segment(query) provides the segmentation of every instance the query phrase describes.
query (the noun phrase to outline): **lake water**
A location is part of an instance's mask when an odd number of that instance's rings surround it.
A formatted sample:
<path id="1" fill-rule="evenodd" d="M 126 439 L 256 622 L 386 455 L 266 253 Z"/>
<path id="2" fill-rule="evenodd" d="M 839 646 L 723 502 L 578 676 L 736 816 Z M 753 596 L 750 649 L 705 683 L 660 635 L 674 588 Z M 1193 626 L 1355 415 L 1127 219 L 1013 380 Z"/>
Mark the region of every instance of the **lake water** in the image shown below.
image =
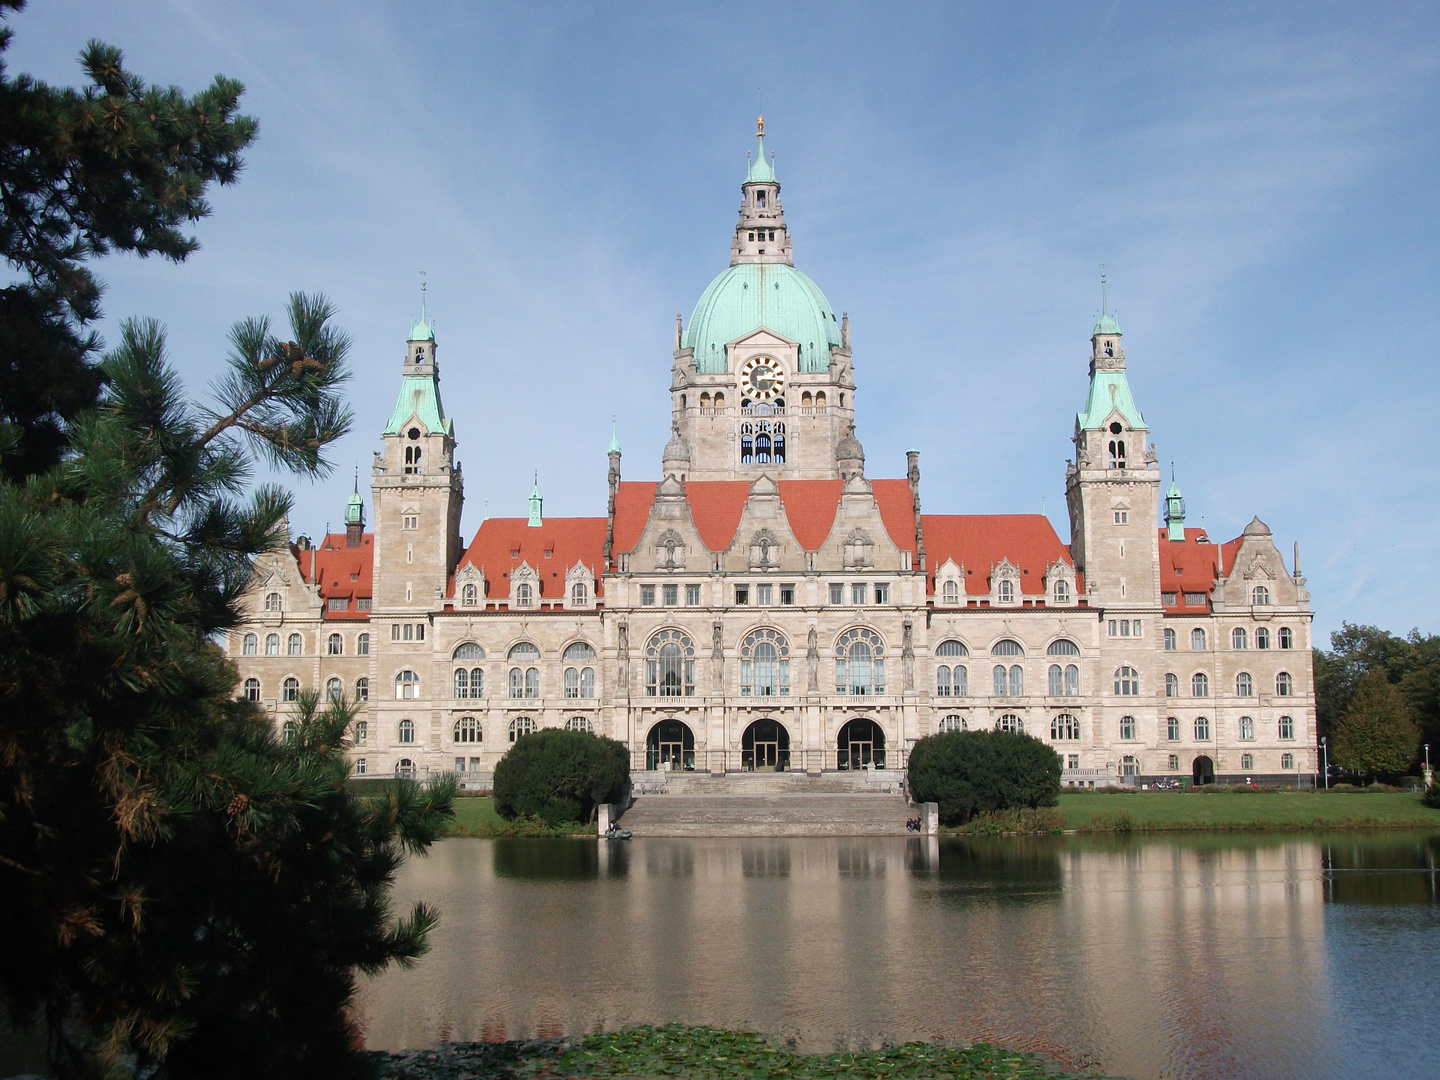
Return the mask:
<path id="1" fill-rule="evenodd" d="M 363 988 L 358 1016 L 372 1049 L 398 1049 L 445 1041 L 553 1036 L 672 1021 L 759 1030 L 812 1052 L 915 1039 L 984 1040 L 1045 1052 L 1067 1066 L 1135 1078 L 1436 1077 L 1440 1062 L 1430 1045 L 1440 989 L 1440 836 L 1368 835 L 1362 837 L 1157 840 L 1059 837 L 985 840 L 942 838 L 639 840 L 447 840 L 405 868 L 397 891 L 402 902 L 425 899 L 443 912 L 428 955 L 409 971 L 389 970 Z"/>

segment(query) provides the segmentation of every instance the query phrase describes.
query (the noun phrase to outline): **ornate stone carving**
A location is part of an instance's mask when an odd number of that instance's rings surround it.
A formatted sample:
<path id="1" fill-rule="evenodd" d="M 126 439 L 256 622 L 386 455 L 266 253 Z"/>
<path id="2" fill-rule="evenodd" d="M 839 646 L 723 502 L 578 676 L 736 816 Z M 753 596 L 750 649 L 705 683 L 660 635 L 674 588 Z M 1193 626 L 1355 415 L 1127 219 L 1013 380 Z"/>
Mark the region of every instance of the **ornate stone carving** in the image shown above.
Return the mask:
<path id="1" fill-rule="evenodd" d="M 807 639 L 807 650 L 806 655 L 808 672 L 807 681 L 807 692 L 818 693 L 819 689 L 819 662 L 818 635 L 816 627 L 812 625 L 809 629 Z"/>
<path id="2" fill-rule="evenodd" d="M 753 536 L 750 543 L 750 561 L 752 569 L 769 569 L 778 567 L 780 551 L 778 539 L 770 529 L 766 528 L 757 531 Z"/>
<path id="3" fill-rule="evenodd" d="M 903 690 L 912 692 L 915 688 L 914 676 L 915 658 L 913 644 L 913 620 L 906 618 L 903 624 L 902 658 L 903 674 Z"/>
<path id="4" fill-rule="evenodd" d="M 844 564 L 847 569 L 867 568 L 873 564 L 873 556 L 874 544 L 868 533 L 863 528 L 857 527 L 847 536 L 844 547 Z"/>
<path id="5" fill-rule="evenodd" d="M 656 546 L 656 566 L 665 569 L 683 568 L 685 563 L 685 548 L 684 541 L 678 532 L 673 529 L 669 529 L 659 537 Z"/>

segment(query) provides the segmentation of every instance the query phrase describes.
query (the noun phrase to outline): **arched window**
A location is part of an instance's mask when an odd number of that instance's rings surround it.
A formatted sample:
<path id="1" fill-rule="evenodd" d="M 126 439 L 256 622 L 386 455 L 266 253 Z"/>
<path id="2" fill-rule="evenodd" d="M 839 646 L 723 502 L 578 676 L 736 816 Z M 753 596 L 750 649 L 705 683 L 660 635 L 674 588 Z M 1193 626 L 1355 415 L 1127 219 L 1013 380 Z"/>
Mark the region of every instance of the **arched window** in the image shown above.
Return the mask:
<path id="1" fill-rule="evenodd" d="M 368 721 L 360 720 L 353 723 L 353 742 L 357 744 L 363 744 L 367 741 L 368 735 Z"/>
<path id="2" fill-rule="evenodd" d="M 303 639 L 301 635 L 297 633 L 289 635 L 287 643 L 287 653 L 291 656 L 298 656 L 303 654 Z"/>
<path id="3" fill-rule="evenodd" d="M 1008 686 L 1007 669 L 1005 665 L 995 665 L 992 672 L 992 696 L 1001 697 L 1008 695 Z"/>
<path id="4" fill-rule="evenodd" d="M 1126 449 L 1124 440 L 1109 440 L 1109 467 L 1113 469 L 1124 469 L 1126 465 Z"/>
<path id="5" fill-rule="evenodd" d="M 1192 697 L 1201 698 L 1209 696 L 1209 684 L 1208 675 L 1202 672 L 1197 672 L 1192 677 Z"/>
<path id="6" fill-rule="evenodd" d="M 272 592 L 267 595 L 265 599 L 264 607 L 267 612 L 277 612 L 282 610 L 282 602 L 281 595 L 277 592 Z"/>
<path id="7" fill-rule="evenodd" d="M 340 678 L 336 677 L 331 677 L 326 684 L 326 696 L 329 701 L 334 702 L 342 702 L 344 697 L 343 684 Z"/>
<path id="8" fill-rule="evenodd" d="M 1065 666 L 1065 692 L 1066 696 L 1078 696 L 1079 692 L 1079 670 L 1077 665 L 1071 664 Z"/>
<path id="9" fill-rule="evenodd" d="M 461 667 L 454 670 L 454 691 L 453 696 L 457 699 L 466 699 L 469 695 L 469 674 L 468 669 Z"/>
<path id="10" fill-rule="evenodd" d="M 412 779 L 415 777 L 417 770 L 415 764 L 412 759 L 406 758 L 402 758 L 397 762 L 396 775 L 401 778 Z"/>
<path id="11" fill-rule="evenodd" d="M 997 591 L 997 599 L 999 603 L 1013 603 L 1015 600 L 1015 586 L 1013 580 L 1007 578 L 999 581 Z"/>
<path id="12" fill-rule="evenodd" d="M 968 729 L 968 724 L 965 718 L 958 714 L 949 714 L 941 719 L 938 726 L 938 732 L 943 733 L 963 731 Z"/>
<path id="13" fill-rule="evenodd" d="M 998 656 L 1007 657 L 1012 656 L 1016 657 L 1024 655 L 1023 647 L 1017 642 L 1012 639 L 1003 639 L 996 642 L 990 651 L 992 656 Z"/>
<path id="14" fill-rule="evenodd" d="M 337 633 L 331 633 L 327 639 L 327 655 L 343 655 L 343 638 L 341 634 Z"/>
<path id="15" fill-rule="evenodd" d="M 1248 648 L 1247 633 L 1246 628 L 1240 627 L 1235 627 L 1232 631 L 1232 648 L 1236 650 L 1244 650 Z"/>
<path id="16" fill-rule="evenodd" d="M 518 661 L 539 660 L 541 654 L 539 648 L 531 642 L 523 641 L 513 645 L 506 656 L 511 662 Z"/>
<path id="17" fill-rule="evenodd" d="M 1294 768 L 1294 755 L 1290 753 L 1285 753 L 1281 755 L 1281 768 L 1288 770 Z"/>
<path id="18" fill-rule="evenodd" d="M 742 424 L 741 435 L 741 464 L 751 464 L 754 458 L 753 425 L 748 424 Z"/>
<path id="19" fill-rule="evenodd" d="M 565 721 L 565 729 L 570 730 L 593 734 L 593 722 L 587 717 L 578 716 L 569 718 Z"/>
<path id="20" fill-rule="evenodd" d="M 1172 742 L 1180 740 L 1180 722 L 1178 717 L 1168 717 L 1166 723 L 1166 738 Z"/>
<path id="21" fill-rule="evenodd" d="M 419 697 L 419 676 L 411 670 L 403 670 L 395 676 L 395 696 L 397 700 L 412 700 Z"/>
<path id="22" fill-rule="evenodd" d="M 1174 698 L 1179 696 L 1179 681 L 1177 675 L 1173 673 L 1167 673 L 1165 676 L 1165 692 L 1167 698 Z"/>
<path id="23" fill-rule="evenodd" d="M 282 684 L 282 700 L 286 702 L 294 702 L 298 699 L 299 685 L 298 679 L 294 677 L 287 677 Z"/>
<path id="24" fill-rule="evenodd" d="M 857 628 L 846 632 L 836 643 L 836 693 L 860 696 L 885 694 L 885 673 L 882 639 L 868 628 Z"/>
<path id="25" fill-rule="evenodd" d="M 1204 651 L 1206 648 L 1206 634 L 1204 628 L 1196 627 L 1192 629 L 1190 637 L 1191 649 L 1197 651 Z"/>
<path id="26" fill-rule="evenodd" d="M 1021 666 L 1017 665 L 1012 665 L 1009 670 L 1009 690 L 1010 696 L 1019 696 L 1023 695 L 1023 670 Z"/>
<path id="27" fill-rule="evenodd" d="M 356 680 L 355 687 L 355 698 L 356 702 L 363 702 L 368 701 L 368 695 L 369 683 L 368 678 L 362 677 Z"/>
<path id="28" fill-rule="evenodd" d="M 528 699 L 539 699 L 539 673 L 538 668 L 530 667 L 525 669 L 524 676 L 524 697 Z"/>
<path id="29" fill-rule="evenodd" d="M 261 699 L 261 685 L 259 679 L 252 677 L 246 679 L 244 683 L 244 694 L 245 700 L 252 702 L 259 702 Z"/>
<path id="30" fill-rule="evenodd" d="M 1249 672 L 1239 672 L 1236 677 L 1236 695 L 1242 697 L 1248 697 L 1253 696 L 1254 692 L 1253 678 Z"/>
<path id="31" fill-rule="evenodd" d="M 398 729 L 398 741 L 402 744 L 413 744 L 415 741 L 415 727 L 413 721 L 407 719 L 403 719 L 399 722 Z"/>
<path id="32" fill-rule="evenodd" d="M 714 396 L 714 406 L 717 410 L 723 408 L 725 404 L 725 395 L 721 392 L 716 392 Z"/>
<path id="33" fill-rule="evenodd" d="M 1251 753 L 1245 753 L 1241 755 L 1241 769 L 1248 772 L 1254 769 L 1254 755 Z"/>
<path id="34" fill-rule="evenodd" d="M 572 585 L 571 592 L 571 600 L 572 606 L 586 606 L 589 602 L 589 591 L 586 583 L 582 581 L 577 581 Z"/>
<path id="35" fill-rule="evenodd" d="M 1062 713 L 1052 718 L 1051 727 L 1051 739 L 1058 741 L 1074 741 L 1079 739 L 1079 724 L 1076 717 L 1067 713 Z"/>
<path id="36" fill-rule="evenodd" d="M 1243 716 L 1239 719 L 1238 726 L 1238 738 L 1243 741 L 1253 741 L 1255 737 L 1253 717 L 1248 716 Z"/>
<path id="37" fill-rule="evenodd" d="M 1279 672 L 1276 677 L 1276 694 L 1279 696 L 1291 696 L 1293 691 L 1293 679 L 1290 673 L 1286 672 Z"/>
<path id="38" fill-rule="evenodd" d="M 947 696 L 962 697 L 968 695 L 968 672 L 966 666 L 957 664 L 952 667 L 941 665 L 937 668 L 937 696 Z"/>
<path id="39" fill-rule="evenodd" d="M 1023 733 L 1023 724 L 1020 718 L 1014 714 L 1007 713 L 1002 715 L 997 721 L 996 726 L 997 731 L 1009 733 Z"/>
<path id="40" fill-rule="evenodd" d="M 1055 657 L 1078 656 L 1082 654 L 1078 644 L 1071 640 L 1062 638 L 1054 641 L 1048 646 L 1046 652 L 1048 656 Z"/>
<path id="41" fill-rule="evenodd" d="M 951 671 L 950 667 L 943 665 L 938 665 L 936 673 L 936 690 L 937 696 L 946 697 L 951 696 Z"/>
<path id="42" fill-rule="evenodd" d="M 742 695 L 767 696 L 789 695 L 790 683 L 789 645 L 784 636 L 772 629 L 758 629 L 745 636 L 740 647 L 740 686 Z"/>
<path id="43" fill-rule="evenodd" d="M 662 630 L 650 639 L 646 648 L 646 696 L 693 696 L 695 692 L 695 653 L 693 642 L 688 636 L 677 630 Z"/>
<path id="44" fill-rule="evenodd" d="M 243 636 L 242 654 L 247 656 L 256 655 L 258 651 L 258 637 L 253 633 L 248 633 Z"/>
<path id="45" fill-rule="evenodd" d="M 1069 585 L 1066 580 L 1061 579 L 1056 581 L 1053 588 L 1053 599 L 1056 604 L 1065 604 L 1070 602 L 1070 596 Z"/>
<path id="46" fill-rule="evenodd" d="M 482 647 L 474 642 L 466 642 L 457 646 L 452 653 L 452 660 L 470 660 L 483 659 L 485 655 Z"/>
<path id="47" fill-rule="evenodd" d="M 1280 740 L 1293 740 L 1295 737 L 1295 732 L 1293 719 L 1289 716 L 1282 716 L 1278 719 L 1277 726 L 1277 735 Z"/>
<path id="48" fill-rule="evenodd" d="M 473 607 L 477 605 L 478 599 L 478 588 L 476 584 L 472 583 L 467 583 L 462 587 L 461 596 L 461 602 L 464 607 Z"/>
<path id="49" fill-rule="evenodd" d="M 522 582 L 516 586 L 516 603 L 517 607 L 528 607 L 532 606 L 533 591 L 530 584 Z"/>
<path id="50" fill-rule="evenodd" d="M 1279 648 L 1284 649 L 1289 649 L 1293 648 L 1293 637 L 1291 629 L 1287 627 L 1281 627 L 1278 634 L 1279 644 Z"/>
<path id="51" fill-rule="evenodd" d="M 275 656 L 280 654 L 280 641 L 279 634 L 267 634 L 265 646 L 265 654 L 271 656 Z"/>
<path id="52" fill-rule="evenodd" d="M 1269 588 L 1263 585 L 1255 585 L 1252 591 L 1252 604 L 1257 605 L 1269 605 L 1271 602 L 1271 596 Z"/>
<path id="53" fill-rule="evenodd" d="M 815 406 L 818 408 L 824 408 L 827 404 L 826 392 L 823 390 L 816 391 L 815 400 Z"/>
<path id="54" fill-rule="evenodd" d="M 940 643 L 936 651 L 936 656 L 947 657 L 964 657 L 969 655 L 968 650 L 961 641 L 950 639 Z"/>
<path id="55" fill-rule="evenodd" d="M 754 455 L 756 463 L 769 463 L 771 459 L 771 437 L 767 434 L 761 433 L 755 438 Z"/>
<path id="56" fill-rule="evenodd" d="M 1256 627 L 1254 634 L 1254 642 L 1256 650 L 1267 650 L 1271 647 L 1269 630 L 1264 627 Z"/>
<path id="57" fill-rule="evenodd" d="M 1050 665 L 1048 672 L 1048 680 L 1047 693 L 1051 696 L 1062 696 L 1064 691 L 1063 670 L 1060 665 Z"/>
<path id="58" fill-rule="evenodd" d="M 368 655 L 370 651 L 370 635 L 367 633 L 363 633 L 357 636 L 356 645 L 356 651 L 357 655 Z"/>
<path id="59" fill-rule="evenodd" d="M 1194 738 L 1197 741 L 1209 741 L 1210 737 L 1210 724 L 1208 718 L 1202 716 L 1195 719 L 1193 724 Z"/>
<path id="60" fill-rule="evenodd" d="M 298 741 L 299 729 L 298 725 L 294 720 L 284 722 L 282 726 L 282 742 L 287 745 L 293 745 Z"/>
<path id="61" fill-rule="evenodd" d="M 563 659 L 571 662 L 594 661 L 596 654 L 594 648 L 586 642 L 573 642 L 563 651 Z"/>
<path id="62" fill-rule="evenodd" d="M 1137 696 L 1139 692 L 1138 670 L 1128 666 L 1123 666 L 1116 670 L 1114 677 L 1114 693 L 1123 696 Z"/>
<path id="63" fill-rule="evenodd" d="M 1163 639 L 1165 651 L 1175 651 L 1177 647 L 1176 633 L 1174 629 L 1168 627 L 1163 630 Z"/>
<path id="64" fill-rule="evenodd" d="M 1120 740 L 1133 741 L 1136 737 L 1136 723 L 1133 716 L 1126 715 L 1121 717 L 1119 726 Z"/>
<path id="65" fill-rule="evenodd" d="M 518 717 L 510 722 L 508 731 L 509 742 L 514 743 L 521 737 L 532 734 L 536 731 L 536 725 L 533 719 L 529 717 Z"/>
<path id="66" fill-rule="evenodd" d="M 776 423 L 774 431 L 772 456 L 775 463 L 784 463 L 786 459 L 786 445 L 784 423 Z"/>
<path id="67" fill-rule="evenodd" d="M 942 602 L 947 605 L 955 605 L 960 602 L 959 583 L 953 580 L 949 580 L 943 583 L 942 592 Z"/>
<path id="68" fill-rule="evenodd" d="M 477 743 L 482 740 L 481 727 L 476 718 L 472 716 L 465 716 L 457 720 L 453 726 L 452 733 L 453 743 Z"/>

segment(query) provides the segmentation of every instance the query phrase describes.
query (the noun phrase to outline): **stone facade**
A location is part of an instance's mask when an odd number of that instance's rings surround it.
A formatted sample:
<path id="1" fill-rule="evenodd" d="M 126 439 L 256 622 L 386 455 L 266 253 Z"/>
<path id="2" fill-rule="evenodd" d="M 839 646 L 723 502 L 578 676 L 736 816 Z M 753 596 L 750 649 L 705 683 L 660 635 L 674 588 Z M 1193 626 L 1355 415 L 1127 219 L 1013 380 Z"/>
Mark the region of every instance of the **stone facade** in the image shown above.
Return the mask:
<path id="1" fill-rule="evenodd" d="M 918 452 L 909 454 L 903 479 L 870 479 L 854 428 L 855 386 L 847 324 L 793 263 L 791 242 L 762 137 L 745 183 L 730 265 L 707 290 L 687 327 L 678 318 L 671 381 L 673 415 L 659 482 L 623 482 L 619 446 L 611 445 L 606 517 L 546 519 L 537 489 L 528 518 L 489 518 L 466 546 L 459 528 L 463 489 L 452 422 L 443 411 L 435 336 L 423 315 L 406 345 L 399 398 L 371 472 L 374 531 L 365 532 L 359 488 L 347 511 L 347 532 L 295 543 L 259 561 L 244 623 L 226 639 L 246 694 L 285 724 L 298 689 L 311 686 L 364 701 L 352 751 L 357 772 L 487 775 L 517 737 L 534 728 L 576 725 L 626 742 L 636 770 L 844 769 L 901 766 L 916 739 L 949 727 L 1024 729 L 1061 753 L 1067 782 L 1083 784 L 1176 777 L 1308 784 L 1317 766 L 1309 594 L 1258 518 L 1225 544 L 1184 526 L 1184 501 L 1172 484 L 1160 522 L 1160 475 L 1149 431 L 1129 391 L 1119 326 L 1105 313 L 1090 336 L 1089 395 L 1075 426 L 1076 457 L 1065 474 L 1072 543 L 1064 545 L 1044 516 L 922 514 Z"/>

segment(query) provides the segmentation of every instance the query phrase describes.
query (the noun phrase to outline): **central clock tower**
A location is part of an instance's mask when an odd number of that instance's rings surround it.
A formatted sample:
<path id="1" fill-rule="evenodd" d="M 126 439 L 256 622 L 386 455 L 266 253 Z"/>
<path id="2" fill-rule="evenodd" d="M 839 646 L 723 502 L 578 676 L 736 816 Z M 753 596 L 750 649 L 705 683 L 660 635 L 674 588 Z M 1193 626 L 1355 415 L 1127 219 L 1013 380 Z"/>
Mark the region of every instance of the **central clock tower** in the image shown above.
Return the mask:
<path id="1" fill-rule="evenodd" d="M 794 266 L 792 248 L 772 159 L 768 161 L 761 117 L 755 153 L 742 186 L 742 201 L 731 247 L 731 265 L 710 284 L 697 305 L 687 328 L 677 315 L 672 386 L 672 436 L 665 450 L 663 472 L 679 479 L 847 479 L 864 468 L 854 432 L 854 384 L 847 319 L 838 319 L 818 286 Z"/>

